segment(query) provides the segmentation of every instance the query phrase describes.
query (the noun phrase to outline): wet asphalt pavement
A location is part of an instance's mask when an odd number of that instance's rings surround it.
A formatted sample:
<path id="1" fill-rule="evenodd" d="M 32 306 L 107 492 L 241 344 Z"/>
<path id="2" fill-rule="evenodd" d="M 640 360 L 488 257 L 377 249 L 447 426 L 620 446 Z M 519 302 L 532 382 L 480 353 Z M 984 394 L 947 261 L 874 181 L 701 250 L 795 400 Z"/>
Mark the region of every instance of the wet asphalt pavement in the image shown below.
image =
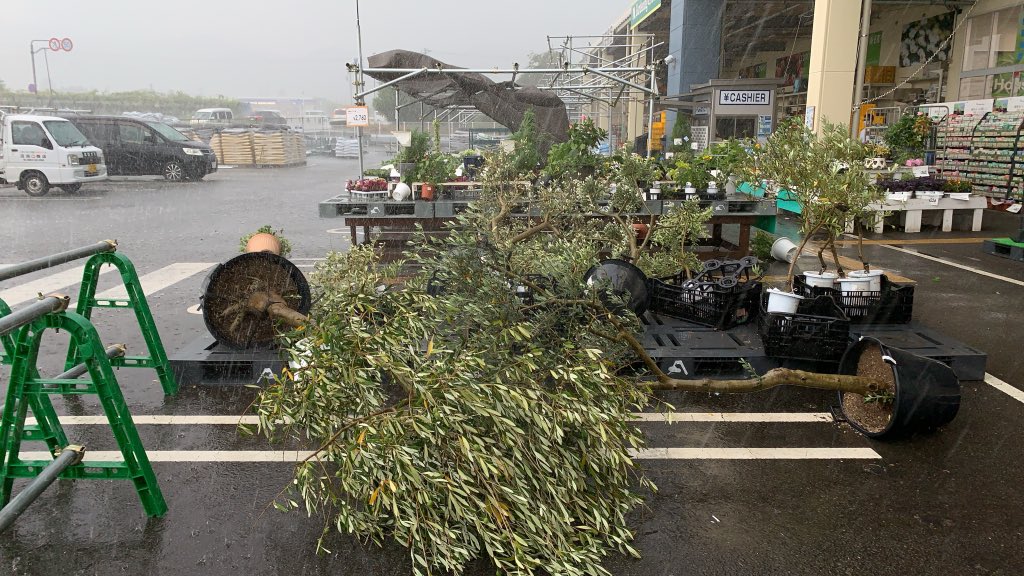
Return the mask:
<path id="1" fill-rule="evenodd" d="M 613 574 L 626 576 L 772 574 L 814 575 L 965 574 L 1024 574 L 1024 503 L 1022 499 L 1024 403 L 987 382 L 964 382 L 960 415 L 941 433 L 895 442 L 873 442 L 827 416 L 836 399 L 828 393 L 786 388 L 742 396 L 664 395 L 681 412 L 818 415 L 803 421 L 642 422 L 651 447 L 716 449 L 850 449 L 874 451 L 876 458 L 799 459 L 706 457 L 642 461 L 659 490 L 631 517 L 642 559 L 613 556 L 604 564 Z M 409 575 L 408 558 L 398 546 L 380 550 L 336 534 L 327 538 L 328 556 L 315 554 L 323 520 L 274 510 L 268 504 L 290 479 L 290 463 L 191 461 L 153 463 L 170 511 L 161 519 L 146 519 L 131 484 L 123 481 L 57 481 L 0 540 L 0 574 L 23 575 L 337 575 Z M 356 173 L 356 161 L 314 157 L 306 167 L 267 170 L 223 169 L 203 182 L 178 184 L 138 180 L 93 184 L 72 197 L 57 191 L 35 200 L 9 186 L 0 188 L 0 235 L 5 249 L 0 264 L 17 262 L 114 237 L 142 275 L 183 263 L 216 264 L 237 254 L 239 236 L 267 223 L 286 230 L 296 263 L 306 267 L 330 250 L 346 249 L 348 235 L 339 219 L 318 219 L 317 202 L 340 193 L 343 181 Z M 1005 214 L 986 214 L 985 230 L 975 233 L 886 234 L 880 237 L 900 247 L 1001 276 L 996 279 L 878 244 L 865 247 L 874 266 L 917 280 L 914 320 L 989 354 L 987 372 L 1018 389 L 1024 388 L 1024 361 L 1021 357 L 1024 264 L 983 254 L 979 243 L 927 244 L 918 240 L 1004 236 L 1017 223 Z M 255 393 L 244 387 L 185 386 L 176 397 L 164 397 L 151 370 L 123 368 L 116 373 L 133 415 L 241 416 Z M 263 451 L 301 448 L 240 436 L 230 424 L 138 425 L 143 443 L 150 452 Z M 186 312 L 198 302 L 204 271 L 183 276 L 147 297 L 169 355 L 206 333 L 201 316 Z M 130 312 L 97 309 L 94 320 L 105 343 L 128 342 L 131 352 L 142 353 L 143 344 Z M 106 426 L 74 424 L 64 427 L 71 441 L 100 452 L 117 448 Z M 62 362 L 67 337 L 59 333 L 45 338 L 40 370 L 53 374 Z M 101 415 L 94 397 L 54 398 L 59 415 Z M 71 264 L 0 283 L 0 293 L 75 266 Z M 0 392 L 6 394 L 9 369 L 0 366 Z M 494 574 L 482 563 L 467 572 L 474 575 Z M 379 151 L 366 161 L 372 167 L 384 154 Z M 75 294 L 78 285 L 55 286 Z M 100 290 L 114 285 L 110 274 Z M 850 245 L 841 253 L 856 257 Z"/>

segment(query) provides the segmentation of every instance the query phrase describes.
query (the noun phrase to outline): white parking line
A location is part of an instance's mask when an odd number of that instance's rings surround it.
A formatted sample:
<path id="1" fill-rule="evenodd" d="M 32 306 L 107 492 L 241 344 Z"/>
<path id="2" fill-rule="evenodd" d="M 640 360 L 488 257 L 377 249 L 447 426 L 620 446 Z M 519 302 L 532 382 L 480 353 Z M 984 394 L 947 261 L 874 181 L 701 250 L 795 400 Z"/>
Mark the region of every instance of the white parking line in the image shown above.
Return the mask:
<path id="1" fill-rule="evenodd" d="M 728 422 L 749 423 L 754 422 L 777 423 L 833 423 L 833 415 L 826 413 L 737 413 L 726 412 L 710 413 L 676 412 L 667 414 L 663 413 L 633 413 L 634 418 L 638 421 L 648 422 Z M 260 421 L 258 416 L 252 415 L 132 415 L 135 425 L 223 425 L 256 424 Z M 107 423 L 106 416 L 72 416 L 64 415 L 59 417 L 61 423 L 65 425 L 102 425 Z M 35 423 L 30 417 L 26 422 Z"/>
<path id="2" fill-rule="evenodd" d="M 1017 388 L 986 372 L 984 381 L 998 390 L 1010 396 L 1019 402 L 1024 403 L 1024 392 Z"/>
<path id="3" fill-rule="evenodd" d="M 148 296 L 196 274 L 211 268 L 216 263 L 199 263 L 179 262 L 164 267 L 139 278 L 144 294 Z M 118 286 L 95 295 L 99 299 L 128 299 L 128 294 L 123 286 Z"/>
<path id="4" fill-rule="evenodd" d="M 296 463 L 306 458 L 312 453 L 308 451 L 229 451 L 225 450 L 217 451 L 174 451 L 146 450 L 147 457 L 152 462 L 279 462 Z M 84 458 L 86 467 L 90 461 L 97 462 L 114 462 L 123 460 L 123 456 L 120 451 L 91 451 L 87 449 Z M 51 455 L 47 452 L 22 452 L 19 457 L 23 460 L 43 460 L 52 459 Z"/>
<path id="5" fill-rule="evenodd" d="M 792 460 L 817 459 L 881 459 L 880 455 L 871 448 L 649 448 L 632 453 L 633 458 L 647 460 L 749 460 L 771 459 Z"/>
<path id="6" fill-rule="evenodd" d="M 46 276 L 5 290 L 0 291 L 0 299 L 4 300 L 10 307 L 35 299 L 39 293 L 46 295 L 63 289 L 81 282 L 84 269 L 83 265 Z M 100 267 L 100 275 L 115 270 L 113 267 Z"/>
<path id="7" fill-rule="evenodd" d="M 881 459 L 881 455 L 869 448 L 651 448 L 632 453 L 633 458 L 647 460 L 806 460 Z M 210 463 L 227 462 L 269 462 L 296 463 L 310 456 L 310 451 L 230 451 L 226 450 L 210 451 L 193 450 L 187 451 L 174 451 L 148 450 L 147 455 L 150 462 L 206 462 Z M 118 451 L 86 451 L 85 458 L 87 466 L 89 461 L 109 462 L 122 460 L 124 456 Z M 47 452 L 23 452 L 18 456 L 23 460 L 47 460 L 53 457 Z"/>
<path id="8" fill-rule="evenodd" d="M 944 259 L 924 254 L 912 249 L 902 248 L 890 245 L 880 244 L 882 247 L 926 259 L 971 272 L 981 275 L 1017 285 L 1024 286 L 1024 281 L 1014 279 L 999 275 Z"/>
<path id="9" fill-rule="evenodd" d="M 132 419 L 135 425 L 223 425 L 256 424 L 260 421 L 258 416 L 250 415 L 133 415 Z M 107 425 L 107 416 L 75 416 L 61 415 L 59 419 L 62 425 Z M 25 423 L 36 424 L 33 418 L 27 418 Z"/>
<path id="10" fill-rule="evenodd" d="M 718 412 L 701 413 L 691 412 L 673 412 L 671 413 L 641 413 L 633 414 L 636 420 L 647 422 L 761 422 L 769 423 L 834 422 L 831 413 L 744 413 Z"/>

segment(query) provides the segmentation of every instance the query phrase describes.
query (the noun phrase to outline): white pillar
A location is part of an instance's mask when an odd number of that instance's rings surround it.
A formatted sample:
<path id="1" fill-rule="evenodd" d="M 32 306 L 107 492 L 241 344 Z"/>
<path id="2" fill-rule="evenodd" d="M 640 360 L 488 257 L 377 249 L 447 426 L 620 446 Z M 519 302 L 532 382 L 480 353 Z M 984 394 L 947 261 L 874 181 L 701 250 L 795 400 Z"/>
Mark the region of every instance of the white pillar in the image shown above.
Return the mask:
<path id="1" fill-rule="evenodd" d="M 815 0 L 810 62 L 808 80 L 807 107 L 814 107 L 814 119 L 813 130 L 820 132 L 824 120 L 845 125 L 849 129 L 851 124 L 857 53 L 857 44 L 861 14 L 861 0 Z"/>

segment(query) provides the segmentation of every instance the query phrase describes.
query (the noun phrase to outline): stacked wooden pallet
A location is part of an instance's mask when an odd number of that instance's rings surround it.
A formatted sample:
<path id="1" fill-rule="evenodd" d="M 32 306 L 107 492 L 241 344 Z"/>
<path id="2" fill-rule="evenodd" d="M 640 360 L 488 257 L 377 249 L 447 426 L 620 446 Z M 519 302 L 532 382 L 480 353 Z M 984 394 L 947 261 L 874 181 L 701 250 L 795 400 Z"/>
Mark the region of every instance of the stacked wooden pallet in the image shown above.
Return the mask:
<path id="1" fill-rule="evenodd" d="M 210 143 L 221 164 L 240 166 L 290 166 L 304 163 L 306 154 L 302 136 L 296 133 L 281 131 L 240 130 L 225 130 L 212 136 Z"/>
<path id="2" fill-rule="evenodd" d="M 246 130 L 225 130 L 212 136 L 210 144 L 217 156 L 218 163 L 226 165 L 251 165 L 255 164 L 253 132 Z"/>

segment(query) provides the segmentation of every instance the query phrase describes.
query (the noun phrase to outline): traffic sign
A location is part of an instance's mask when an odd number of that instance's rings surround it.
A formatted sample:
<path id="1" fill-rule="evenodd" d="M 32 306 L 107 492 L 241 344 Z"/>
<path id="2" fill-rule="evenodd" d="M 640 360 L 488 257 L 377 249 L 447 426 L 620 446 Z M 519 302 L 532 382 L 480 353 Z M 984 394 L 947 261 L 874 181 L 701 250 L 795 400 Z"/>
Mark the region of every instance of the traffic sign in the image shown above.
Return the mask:
<path id="1" fill-rule="evenodd" d="M 368 126 L 368 108 L 365 106 L 358 106 L 346 108 L 346 124 L 350 127 L 356 127 L 360 126 L 364 127 Z"/>
<path id="2" fill-rule="evenodd" d="M 35 83 L 30 83 L 28 86 L 28 91 L 33 94 L 37 93 L 37 88 Z"/>
<path id="3" fill-rule="evenodd" d="M 61 40 L 55 37 L 49 38 L 48 45 L 49 49 L 53 51 L 61 51 Z"/>
<path id="4" fill-rule="evenodd" d="M 61 48 L 66 51 L 71 51 L 73 47 L 72 39 L 66 37 L 61 40 Z"/>

